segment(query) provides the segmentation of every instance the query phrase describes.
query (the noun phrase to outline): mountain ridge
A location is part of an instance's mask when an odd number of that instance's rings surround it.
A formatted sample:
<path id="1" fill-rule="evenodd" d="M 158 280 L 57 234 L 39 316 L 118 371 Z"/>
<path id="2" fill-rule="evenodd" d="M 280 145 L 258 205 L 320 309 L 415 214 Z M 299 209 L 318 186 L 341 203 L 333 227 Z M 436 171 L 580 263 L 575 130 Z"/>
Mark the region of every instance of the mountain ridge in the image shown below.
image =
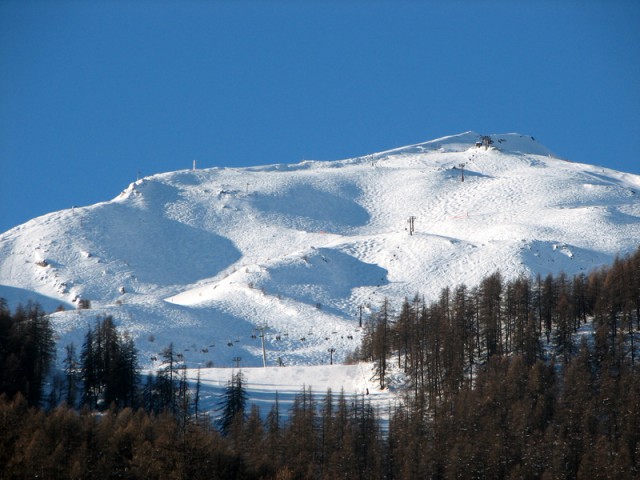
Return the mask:
<path id="1" fill-rule="evenodd" d="M 473 131 L 351 159 L 239 168 L 215 168 L 161 173 L 133 182 L 113 200 L 51 213 L 0 234 L 0 294 L 14 304 L 33 295 L 50 310 L 62 304 L 67 310 L 51 314 L 62 344 L 81 343 L 81 336 L 96 315 L 110 315 L 137 340 L 144 366 L 154 366 L 154 353 L 173 340 L 191 365 L 232 365 L 232 358 L 242 357 L 248 367 L 262 364 L 261 345 L 256 331 L 264 327 L 268 363 L 317 364 L 324 362 L 328 348 L 334 348 L 339 362 L 357 345 L 362 331 L 359 326 L 361 310 L 366 318 L 386 298 L 397 300 L 419 293 L 433 299 L 443 287 L 464 283 L 472 287 L 482 276 L 499 269 L 505 276 L 586 272 L 636 248 L 640 237 L 640 210 L 635 189 L 640 188 L 640 176 L 562 160 L 530 136 L 515 134 L 492 135 L 492 147 L 476 146 L 481 137 Z M 91 301 L 91 310 L 72 310 L 79 298 Z"/>

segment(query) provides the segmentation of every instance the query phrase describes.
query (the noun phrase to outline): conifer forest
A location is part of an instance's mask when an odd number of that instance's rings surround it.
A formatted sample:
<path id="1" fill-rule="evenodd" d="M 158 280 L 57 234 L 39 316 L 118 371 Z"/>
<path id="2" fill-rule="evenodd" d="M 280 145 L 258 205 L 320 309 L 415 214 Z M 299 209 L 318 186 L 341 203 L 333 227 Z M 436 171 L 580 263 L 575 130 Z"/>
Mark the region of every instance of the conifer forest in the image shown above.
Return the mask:
<path id="1" fill-rule="evenodd" d="M 56 345 L 51 321 L 36 303 L 10 310 L 5 301 L 0 301 L 0 478 L 5 479 L 340 479 L 634 479 L 640 475 L 640 248 L 634 254 L 616 259 L 612 265 L 570 277 L 564 274 L 506 279 L 498 271 L 488 274 L 479 284 L 444 287 L 436 301 L 426 302 L 419 294 L 407 299 L 386 299 L 365 322 L 363 342 L 348 361 L 373 363 L 376 388 L 385 389 L 400 372 L 402 379 L 396 402 L 383 411 L 372 406 L 365 395 L 352 396 L 330 390 L 320 393 L 304 387 L 286 412 L 276 396 L 268 413 L 248 404 L 243 371 L 232 371 L 216 412 L 203 411 L 199 403 L 199 385 L 187 382 L 185 363 L 171 343 L 162 350 L 162 368 L 142 376 L 133 340 L 117 330 L 112 317 L 98 318 L 88 330 L 81 345 L 66 345 L 61 368 L 54 369 Z"/>

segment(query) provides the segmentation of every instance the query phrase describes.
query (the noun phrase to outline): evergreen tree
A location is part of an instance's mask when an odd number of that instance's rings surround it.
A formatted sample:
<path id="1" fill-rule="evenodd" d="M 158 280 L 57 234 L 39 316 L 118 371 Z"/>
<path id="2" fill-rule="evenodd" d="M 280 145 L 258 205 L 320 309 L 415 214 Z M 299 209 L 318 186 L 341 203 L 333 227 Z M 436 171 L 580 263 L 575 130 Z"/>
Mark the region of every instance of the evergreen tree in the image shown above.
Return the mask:
<path id="1" fill-rule="evenodd" d="M 278 466 L 284 464 L 284 455 L 283 428 L 281 421 L 280 404 L 278 392 L 276 390 L 275 398 L 273 403 L 266 418 L 266 446 L 267 444 L 270 452 L 269 460 L 271 468 L 274 469 Z"/>
<path id="2" fill-rule="evenodd" d="M 12 317 L 5 302 L 0 301 L 0 391 L 12 396 L 19 392 L 23 394 L 30 405 L 39 405 L 43 399 L 43 392 L 44 384 L 55 356 L 55 344 L 53 338 L 53 330 L 48 317 L 38 304 L 29 302 L 26 307 L 19 305 Z"/>
<path id="3" fill-rule="evenodd" d="M 113 403 L 119 408 L 133 405 L 137 397 L 137 386 L 139 371 L 135 346 L 130 337 L 119 335 L 112 317 L 107 317 L 102 321 L 98 320 L 94 329 L 89 329 L 85 337 L 80 358 L 80 369 L 82 374 L 83 388 L 82 403 L 91 408 L 106 408 Z"/>
<path id="4" fill-rule="evenodd" d="M 78 385 L 78 371 L 79 367 L 75 349 L 75 345 L 72 343 L 65 346 L 66 355 L 63 363 L 66 383 L 66 402 L 70 407 L 74 407 L 77 401 Z"/>
<path id="5" fill-rule="evenodd" d="M 193 405 L 195 420 L 197 424 L 199 420 L 200 393 L 201 387 L 201 374 L 200 367 L 198 367 L 195 392 L 194 397 Z"/>
<path id="6" fill-rule="evenodd" d="M 178 371 L 180 364 L 172 342 L 161 352 L 162 365 L 157 373 L 156 384 L 156 389 L 159 396 L 158 400 L 161 406 L 160 410 L 168 409 L 173 415 L 177 415 L 177 401 L 179 385 L 178 382 Z"/>
<path id="7" fill-rule="evenodd" d="M 501 300 L 502 296 L 502 277 L 499 272 L 495 272 L 482 280 L 480 288 L 480 315 L 479 319 L 484 340 L 484 344 L 487 358 L 497 354 L 501 354 L 503 349 L 502 338 Z"/>
<path id="8" fill-rule="evenodd" d="M 80 360 L 81 366 L 81 376 L 83 384 L 82 397 L 82 404 L 92 408 L 96 407 L 100 394 L 99 389 L 99 378 L 97 370 L 97 363 L 96 354 L 94 351 L 94 332 L 90 327 L 86 334 L 82 348 Z"/>
<path id="9" fill-rule="evenodd" d="M 289 414 L 289 422 L 285 434 L 285 459 L 294 476 L 301 478 L 312 478 L 317 476 L 318 464 L 316 454 L 319 444 L 317 435 L 316 414 L 316 406 L 311 389 L 305 386 L 295 398 Z"/>
<path id="10" fill-rule="evenodd" d="M 221 414 L 217 421 L 218 428 L 224 436 L 230 433 L 232 425 L 235 420 L 244 418 L 246 404 L 248 396 L 245 386 L 246 380 L 241 370 L 232 374 L 230 379 L 219 403 L 219 407 Z"/>
<path id="11" fill-rule="evenodd" d="M 384 389 L 386 385 L 387 375 L 387 359 L 391 346 L 391 340 L 390 329 L 391 325 L 390 310 L 390 304 L 389 300 L 385 298 L 381 310 L 374 318 L 374 322 L 372 338 L 372 351 L 375 361 L 375 376 L 379 382 L 380 389 Z"/>

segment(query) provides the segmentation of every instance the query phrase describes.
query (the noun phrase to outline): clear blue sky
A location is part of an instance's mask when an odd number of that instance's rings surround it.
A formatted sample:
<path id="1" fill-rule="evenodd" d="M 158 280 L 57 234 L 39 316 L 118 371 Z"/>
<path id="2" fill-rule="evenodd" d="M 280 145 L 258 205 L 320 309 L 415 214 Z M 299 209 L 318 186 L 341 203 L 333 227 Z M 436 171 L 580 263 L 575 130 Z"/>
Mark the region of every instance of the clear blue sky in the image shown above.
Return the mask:
<path id="1" fill-rule="evenodd" d="M 517 132 L 533 136 L 561 157 L 640 174 L 640 1 L 325 1 L 18 1 L 0 1 L 0 232 L 47 212 L 112 199 L 138 176 L 189 168 L 195 158 L 199 167 L 292 163 L 305 159 L 332 160 L 357 156 L 471 130 L 486 133 Z"/>

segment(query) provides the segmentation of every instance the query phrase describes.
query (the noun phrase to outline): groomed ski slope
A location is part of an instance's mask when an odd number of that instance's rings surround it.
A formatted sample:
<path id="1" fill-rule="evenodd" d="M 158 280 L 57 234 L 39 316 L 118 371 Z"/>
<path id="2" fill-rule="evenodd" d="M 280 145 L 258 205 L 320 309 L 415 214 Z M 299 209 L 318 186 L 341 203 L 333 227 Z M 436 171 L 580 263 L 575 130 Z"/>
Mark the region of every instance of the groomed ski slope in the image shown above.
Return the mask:
<path id="1" fill-rule="evenodd" d="M 367 364 L 359 365 L 335 365 L 247 368 L 241 370 L 247 387 L 248 403 L 257 405 L 262 415 L 266 416 L 277 399 L 282 418 L 286 418 L 297 395 L 301 394 L 303 389 L 311 392 L 317 402 L 323 399 L 330 389 L 334 400 L 343 393 L 349 402 L 364 400 L 377 410 L 379 417 L 386 423 L 389 417 L 390 410 L 398 405 L 397 388 L 397 381 L 390 387 L 380 391 L 377 383 L 370 378 L 372 373 Z M 233 373 L 239 370 L 226 368 L 205 368 L 200 371 L 199 407 L 206 412 L 212 412 L 214 417 L 219 413 L 222 395 Z M 188 370 L 187 375 L 192 388 L 197 384 L 198 370 Z"/>
<path id="2" fill-rule="evenodd" d="M 66 309 L 52 314 L 60 349 L 72 341 L 79 349 L 87 329 L 98 316 L 112 315 L 121 329 L 134 337 L 143 367 L 151 369 L 159 367 L 159 352 L 171 342 L 190 367 L 257 367 L 263 364 L 261 331 L 264 335 L 266 365 L 317 366 L 341 362 L 361 341 L 360 311 L 365 321 L 387 297 L 394 303 L 418 293 L 431 301 L 443 287 L 464 283 L 471 286 L 498 268 L 504 276 L 587 272 L 637 248 L 640 237 L 640 176 L 560 159 L 531 137 L 518 134 L 492 135 L 493 148 L 477 147 L 478 134 L 469 132 L 354 159 L 244 168 L 215 168 L 158 174 L 134 182 L 112 201 L 55 212 L 35 219 L 0 235 L 0 296 L 7 298 L 11 306 L 31 298 L 53 312 L 60 304 Z M 351 376 L 364 377 L 351 390 L 362 391 L 368 380 L 359 366 L 345 367 Z M 317 392 L 324 392 L 325 385 L 314 385 L 314 370 L 303 373 Z M 79 298 L 91 301 L 90 310 L 75 309 Z M 408 220 L 413 215 L 415 231 L 410 236 Z"/>

